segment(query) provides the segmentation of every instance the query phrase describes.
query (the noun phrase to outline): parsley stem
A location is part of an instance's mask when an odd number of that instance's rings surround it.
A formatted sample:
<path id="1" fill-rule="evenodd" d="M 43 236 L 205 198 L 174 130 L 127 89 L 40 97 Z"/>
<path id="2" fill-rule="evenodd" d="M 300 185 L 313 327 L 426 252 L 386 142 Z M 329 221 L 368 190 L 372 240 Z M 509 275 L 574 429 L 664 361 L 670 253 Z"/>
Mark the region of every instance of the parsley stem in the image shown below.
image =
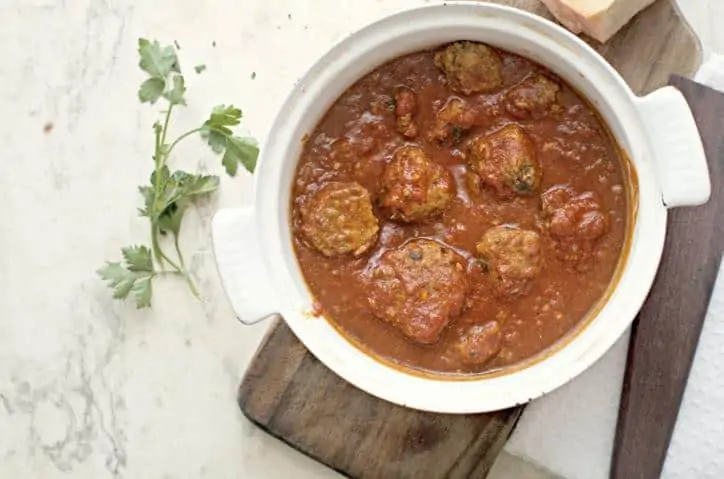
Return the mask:
<path id="1" fill-rule="evenodd" d="M 185 272 L 182 269 L 177 263 L 172 260 L 165 254 L 160 246 L 158 238 L 158 231 L 156 227 L 152 224 L 152 246 L 154 255 L 163 268 L 164 261 L 170 265 L 177 273 L 182 274 Z"/>
<path id="2" fill-rule="evenodd" d="M 173 149 L 180 141 L 193 134 L 200 132 L 203 128 L 196 128 L 185 133 L 178 137 L 169 147 L 166 152 L 167 157 Z"/>
<path id="3" fill-rule="evenodd" d="M 168 129 L 171 113 L 173 109 L 174 104 L 170 103 L 169 107 L 166 113 L 160 145 L 163 146 L 165 143 L 165 141 Z M 168 157 L 168 153 L 167 152 L 166 157 L 167 158 Z"/>
<path id="4" fill-rule="evenodd" d="M 186 268 L 184 258 L 180 249 L 179 243 L 179 239 L 178 235 L 174 235 L 174 245 L 181 267 L 183 276 L 184 276 L 189 287 L 192 293 L 198 300 L 202 299 L 200 294 L 197 289 L 187 269 Z"/>
<path id="5" fill-rule="evenodd" d="M 185 262 L 181 253 L 178 241 L 178 236 L 174 236 L 174 245 L 179 259 L 180 265 L 178 264 L 166 255 L 160 245 L 158 238 L 158 230 L 152 225 L 152 245 L 153 253 L 159 263 L 163 266 L 164 261 L 170 265 L 174 271 L 163 271 L 159 273 L 169 274 L 177 274 L 183 277 L 192 293 L 196 299 L 201 300 L 202 298 L 197 288 L 185 266 Z"/>

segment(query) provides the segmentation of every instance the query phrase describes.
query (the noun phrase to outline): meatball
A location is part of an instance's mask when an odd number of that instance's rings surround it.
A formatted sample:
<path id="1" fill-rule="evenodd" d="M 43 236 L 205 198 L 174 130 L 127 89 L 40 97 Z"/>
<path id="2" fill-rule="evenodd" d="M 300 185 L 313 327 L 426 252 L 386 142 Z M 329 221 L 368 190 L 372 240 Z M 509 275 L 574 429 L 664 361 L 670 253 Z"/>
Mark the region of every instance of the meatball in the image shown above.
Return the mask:
<path id="1" fill-rule="evenodd" d="M 584 267 L 583 261 L 590 256 L 597 240 L 608 232 L 609 226 L 608 218 L 602 210 L 601 205 L 592 192 L 577 194 L 570 186 L 558 185 L 547 190 L 541 196 L 541 208 L 549 234 L 556 242 L 556 250 L 560 258 Z"/>
<path id="2" fill-rule="evenodd" d="M 510 124 L 486 136 L 481 135 L 471 140 L 467 152 L 467 161 L 472 172 L 478 175 L 482 184 L 492 188 L 503 198 L 513 194 L 526 195 L 533 193 L 539 188 L 541 179 L 541 169 L 537 159 L 535 146 L 530 138 L 518 125 Z"/>
<path id="3" fill-rule="evenodd" d="M 376 243 L 379 229 L 378 220 L 373 212 L 371 199 L 368 191 L 357 183 L 330 182 L 324 185 L 312 198 L 302 211 L 302 231 L 311 244 L 321 253 L 328 257 L 347 255 L 359 256 L 368 250 Z"/>
<path id="4" fill-rule="evenodd" d="M 413 239 L 400 246 L 384 253 L 368 274 L 370 289 L 368 300 L 371 311 L 378 318 L 389 323 L 412 341 L 424 345 L 437 343 L 445 327 L 462 312 L 469 285 L 464 259 L 450 247 L 429 239 Z"/>
<path id="5" fill-rule="evenodd" d="M 434 59 L 435 65 L 445 73 L 450 88 L 454 91 L 466 94 L 481 92 L 491 92 L 500 88 L 503 84 L 502 65 L 499 55 L 491 48 L 481 43 L 463 41 L 451 44 L 441 51 L 437 52 Z"/>
<path id="6" fill-rule="evenodd" d="M 441 110 L 437 112 L 433 126 L 428 132 L 428 141 L 441 144 L 455 144 L 459 142 L 464 132 L 465 132 L 474 126 L 478 113 L 474 108 L 470 107 L 462 100 L 458 98 L 451 98 Z"/>
<path id="7" fill-rule="evenodd" d="M 465 364 L 471 366 L 483 366 L 498 355 L 502 347 L 503 340 L 501 327 L 497 321 L 491 321 L 482 325 L 476 325 L 467 330 L 454 344 L 454 353 Z"/>
<path id="8" fill-rule="evenodd" d="M 539 234 L 534 231 L 521 229 L 511 225 L 502 225 L 488 230 L 477 245 L 477 251 L 492 277 L 494 284 L 494 294 L 499 297 L 512 297 L 527 294 L 530 288 L 530 283 L 540 272 L 542 265 L 541 243 Z"/>
<path id="9" fill-rule="evenodd" d="M 394 158 L 386 167 L 382 177 L 382 193 L 380 197 L 380 206 L 388 211 L 392 219 L 410 223 L 422 220 L 442 213 L 448 206 L 454 194 L 453 179 L 450 173 L 445 168 L 429 159 L 422 149 L 418 147 L 404 147 L 396 151 Z"/>
<path id="10" fill-rule="evenodd" d="M 417 125 L 415 121 L 415 117 L 418 109 L 416 95 L 412 90 L 406 87 L 401 87 L 396 90 L 395 97 L 395 111 L 397 131 L 404 136 L 410 138 L 414 138 L 417 134 Z"/>
<path id="11" fill-rule="evenodd" d="M 506 96 L 506 109 L 513 115 L 521 119 L 529 117 L 540 118 L 545 115 L 556 101 L 560 87 L 558 84 L 544 76 L 535 74 L 527 77 L 520 83 L 511 89 Z"/>

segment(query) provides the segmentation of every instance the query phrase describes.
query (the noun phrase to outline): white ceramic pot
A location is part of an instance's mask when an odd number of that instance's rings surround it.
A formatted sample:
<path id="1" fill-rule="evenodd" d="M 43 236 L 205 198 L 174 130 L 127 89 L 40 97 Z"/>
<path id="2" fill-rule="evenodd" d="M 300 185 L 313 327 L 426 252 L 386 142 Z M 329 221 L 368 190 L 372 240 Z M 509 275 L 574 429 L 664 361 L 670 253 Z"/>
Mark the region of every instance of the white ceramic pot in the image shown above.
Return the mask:
<path id="1" fill-rule="evenodd" d="M 219 211 L 213 222 L 213 239 L 218 269 L 231 304 L 242 322 L 252 323 L 279 313 L 302 342 L 324 364 L 347 381 L 377 397 L 412 408 L 447 413 L 473 413 L 491 411 L 525 403 L 559 387 L 589 367 L 609 349 L 633 321 L 649 291 L 660 261 L 666 233 L 667 208 L 704 204 L 710 195 L 710 182 L 703 148 L 693 117 L 680 92 L 668 87 L 642 98 L 635 96 L 616 71 L 596 52 L 572 34 L 549 21 L 520 10 L 478 2 L 448 2 L 409 10 L 384 18 L 345 39 L 325 55 L 300 79 L 279 113 L 267 139 L 256 174 L 254 205 L 246 209 Z M 461 39 L 480 41 L 523 56 L 544 65 L 582 92 L 596 107 L 631 160 L 639 180 L 638 206 L 634 214 L 630 252 L 617 287 L 595 317 L 567 344 L 537 363 L 507 374 L 468 380 L 434 379 L 406 373 L 383 364 L 360 351 L 336 331 L 325 319 L 310 317 L 313 302 L 296 261 L 289 221 L 291 187 L 304 136 L 313 130 L 330 105 L 357 80 L 385 62 L 405 54 Z"/>

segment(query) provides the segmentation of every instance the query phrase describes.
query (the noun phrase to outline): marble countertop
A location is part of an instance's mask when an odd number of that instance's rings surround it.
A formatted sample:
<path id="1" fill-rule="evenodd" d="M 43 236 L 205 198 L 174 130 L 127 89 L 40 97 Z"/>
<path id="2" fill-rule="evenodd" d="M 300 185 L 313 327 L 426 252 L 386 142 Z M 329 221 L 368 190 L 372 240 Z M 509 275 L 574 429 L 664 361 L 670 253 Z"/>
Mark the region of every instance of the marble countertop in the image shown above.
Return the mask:
<path id="1" fill-rule="evenodd" d="M 0 143 L 4 147 L 0 168 L 0 190 L 4 206 L 0 222 L 0 438 L 0 477 L 47 478 L 63 477 L 124 478 L 330 478 L 338 476 L 257 430 L 242 417 L 234 400 L 237 384 L 266 327 L 243 327 L 236 322 L 218 280 L 210 248 L 209 223 L 217 207 L 243 205 L 250 199 L 251 179 L 245 173 L 232 180 L 223 176 L 220 193 L 186 214 L 182 244 L 205 300 L 196 302 L 179 279 L 165 279 L 154 284 L 154 309 L 138 311 L 130 304 L 114 301 L 94 272 L 106 259 L 117 259 L 120 246 L 147 242 L 147 223 L 135 213 L 140 201 L 135 187 L 145 182 L 151 170 L 152 128 L 158 112 L 136 100 L 137 89 L 143 77 L 137 66 L 136 40 L 143 36 L 180 44 L 180 59 L 186 71 L 189 107 L 180 110 L 171 127 L 178 132 L 201 123 L 213 105 L 231 101 L 244 109 L 243 131 L 262 140 L 277 110 L 293 83 L 309 64 L 343 35 L 384 14 L 424 0 L 305 0 L 143 2 L 139 0 L 0 0 L 0 44 L 4 57 L 0 65 Z M 680 0 L 709 51 L 724 50 L 724 34 L 711 20 L 724 12 L 717 0 Z M 197 140 L 180 148 L 172 162 L 180 167 L 222 173 L 219 161 Z M 197 76 L 191 66 L 206 63 L 207 70 Z"/>

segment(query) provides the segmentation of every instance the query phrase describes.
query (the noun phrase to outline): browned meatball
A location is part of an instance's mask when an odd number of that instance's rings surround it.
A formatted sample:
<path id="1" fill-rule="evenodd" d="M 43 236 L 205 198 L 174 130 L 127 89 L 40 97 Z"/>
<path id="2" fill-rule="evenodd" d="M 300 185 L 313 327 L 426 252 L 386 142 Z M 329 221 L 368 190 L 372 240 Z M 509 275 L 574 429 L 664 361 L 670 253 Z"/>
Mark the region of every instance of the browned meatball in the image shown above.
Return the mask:
<path id="1" fill-rule="evenodd" d="M 427 134 L 429 141 L 441 144 L 455 144 L 459 142 L 465 132 L 474 126 L 478 113 L 474 108 L 467 105 L 462 99 L 452 97 L 443 108 L 436 113 L 434 124 Z"/>
<path id="2" fill-rule="evenodd" d="M 396 151 L 394 158 L 386 167 L 382 179 L 382 192 L 380 198 L 380 206 L 389 211 L 391 219 L 407 222 L 416 222 L 442 213 L 448 206 L 454 193 L 453 180 L 451 175 L 445 168 L 429 159 L 422 149 L 418 147 L 404 147 Z"/>
<path id="3" fill-rule="evenodd" d="M 500 297 L 513 297 L 528 293 L 531 281 L 539 274 L 542 266 L 542 259 L 540 237 L 535 231 L 521 229 L 516 226 L 508 225 L 502 225 L 488 230 L 477 245 L 477 250 L 492 277 L 494 284 L 494 293 Z"/>
<path id="4" fill-rule="evenodd" d="M 501 351 L 503 339 L 501 327 L 497 321 L 491 321 L 482 325 L 477 325 L 473 326 L 461 335 L 459 339 L 454 343 L 454 351 L 457 357 L 465 364 L 471 366 L 483 366 L 495 357 Z"/>
<path id="5" fill-rule="evenodd" d="M 564 185 L 557 185 L 544 192 L 541 196 L 541 207 L 550 236 L 555 239 L 558 256 L 563 259 L 573 263 L 577 263 L 583 268 L 582 262 L 590 256 L 597 240 L 608 232 L 609 226 L 608 219 L 595 195 L 590 191 L 578 195 L 572 187 Z"/>
<path id="6" fill-rule="evenodd" d="M 528 76 L 524 80 L 509 91 L 506 96 L 507 101 L 506 108 L 510 113 L 519 118 L 525 118 L 529 117 L 540 118 L 545 115 L 556 101 L 560 87 L 558 84 L 544 76 L 535 74 Z"/>
<path id="7" fill-rule="evenodd" d="M 537 159 L 535 146 L 530 138 L 518 125 L 510 124 L 486 136 L 479 136 L 471 140 L 467 152 L 467 161 L 471 170 L 479 176 L 482 184 L 492 188 L 502 197 L 506 197 L 512 194 L 525 195 L 533 193 L 539 188 L 541 179 L 541 169 Z"/>
<path id="8" fill-rule="evenodd" d="M 357 183 L 330 182 L 324 185 L 314 196 L 302 211 L 302 231 L 311 244 L 324 255 L 329 257 L 340 256 L 349 254 L 359 256 L 368 250 L 376 243 L 379 229 L 378 220 L 374 214 L 369 192 L 363 187 Z"/>
<path id="9" fill-rule="evenodd" d="M 416 95 L 412 90 L 406 87 L 401 87 L 396 90 L 395 97 L 395 106 L 396 126 L 399 133 L 408 138 L 414 138 L 417 134 L 417 125 L 415 121 L 415 116 L 418 110 Z"/>
<path id="10" fill-rule="evenodd" d="M 463 93 L 467 95 L 479 92 L 491 92 L 500 88 L 503 83 L 501 59 L 497 53 L 485 44 L 466 41 L 453 43 L 435 54 L 435 65 L 445 73 L 450 88 L 454 91 Z"/>
<path id="11" fill-rule="evenodd" d="M 376 317 L 387 322 L 396 328 L 409 339 L 420 344 L 432 344 L 436 343 L 445 327 L 462 312 L 468 288 L 468 281 L 464 259 L 449 247 L 430 239 L 413 239 L 397 248 L 389 250 L 382 255 L 369 274 L 370 291 L 368 299 L 371 310 Z"/>

